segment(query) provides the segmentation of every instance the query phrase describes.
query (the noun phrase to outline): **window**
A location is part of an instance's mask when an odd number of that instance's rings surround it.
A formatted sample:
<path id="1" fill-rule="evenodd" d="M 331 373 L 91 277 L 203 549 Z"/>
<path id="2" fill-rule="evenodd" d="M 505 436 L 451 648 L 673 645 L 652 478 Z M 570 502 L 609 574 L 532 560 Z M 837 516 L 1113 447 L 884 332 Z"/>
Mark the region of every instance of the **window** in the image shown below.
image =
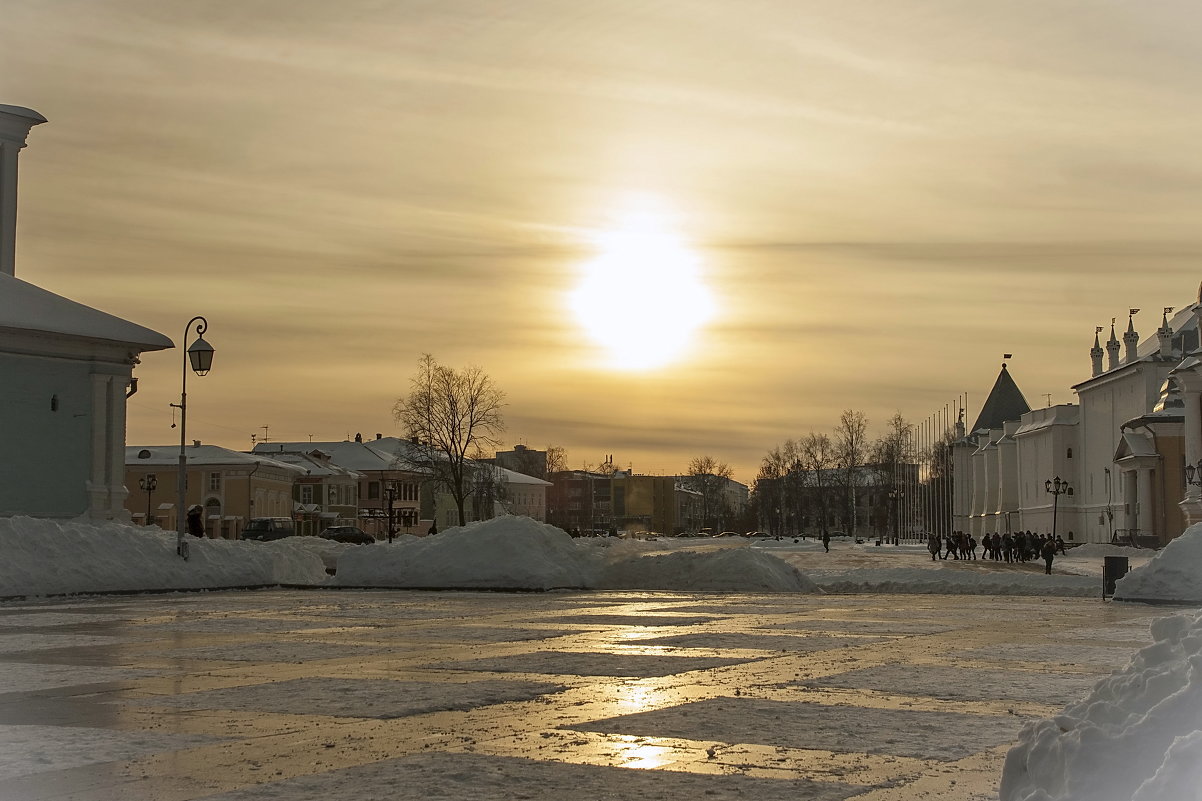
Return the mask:
<path id="1" fill-rule="evenodd" d="M 220 491 L 221 487 L 221 473 L 217 472 L 211 472 L 209 475 L 209 491 Z"/>
<path id="2" fill-rule="evenodd" d="M 328 504 L 338 504 L 338 487 L 335 485 L 330 485 L 328 488 Z"/>
<path id="3" fill-rule="evenodd" d="M 376 481 L 368 482 L 368 499 L 380 499 L 380 482 Z"/>
<path id="4" fill-rule="evenodd" d="M 305 504 L 313 504 L 313 485 L 300 485 L 300 503 Z"/>
<path id="5" fill-rule="evenodd" d="M 1067 449 L 1067 458 L 1072 460 L 1073 456 L 1073 452 L 1071 447 Z"/>

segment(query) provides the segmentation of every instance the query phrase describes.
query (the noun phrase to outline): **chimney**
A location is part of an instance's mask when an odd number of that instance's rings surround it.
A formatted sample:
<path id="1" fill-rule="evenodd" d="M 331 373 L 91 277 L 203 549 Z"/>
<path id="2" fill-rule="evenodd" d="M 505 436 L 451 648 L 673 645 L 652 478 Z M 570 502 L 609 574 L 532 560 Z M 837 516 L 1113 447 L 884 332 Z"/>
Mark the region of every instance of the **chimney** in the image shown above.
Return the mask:
<path id="1" fill-rule="evenodd" d="M 46 122 L 45 118 L 35 111 L 24 107 L 0 104 L 0 272 L 15 277 L 16 220 L 17 216 L 18 158 L 19 152 L 26 144 L 26 138 L 32 126 Z"/>
<path id="2" fill-rule="evenodd" d="M 1128 328 L 1123 337 L 1124 348 L 1125 354 L 1124 359 L 1124 363 L 1131 364 L 1137 360 L 1137 348 L 1139 337 L 1133 326 L 1133 317 L 1140 309 L 1131 309 L 1129 315 L 1129 321 Z"/>

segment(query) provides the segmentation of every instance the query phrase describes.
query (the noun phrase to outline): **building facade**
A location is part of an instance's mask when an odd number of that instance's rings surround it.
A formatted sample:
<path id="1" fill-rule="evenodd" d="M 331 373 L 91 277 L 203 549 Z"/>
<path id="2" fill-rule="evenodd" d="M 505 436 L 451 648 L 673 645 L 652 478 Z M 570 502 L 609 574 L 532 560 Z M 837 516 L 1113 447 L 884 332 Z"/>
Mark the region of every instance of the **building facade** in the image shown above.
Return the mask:
<path id="1" fill-rule="evenodd" d="M 174 347 L 171 340 L 157 332 L 67 299 L 27 283 L 15 277 L 17 159 L 30 129 L 46 120 L 30 109 L 0 104 L 0 377 L 0 426 L 3 450 L 0 454 L 0 515 L 28 515 L 36 517 L 110 519 L 124 517 L 128 493 L 125 484 L 126 401 L 138 388 L 132 372 L 142 353 Z"/>

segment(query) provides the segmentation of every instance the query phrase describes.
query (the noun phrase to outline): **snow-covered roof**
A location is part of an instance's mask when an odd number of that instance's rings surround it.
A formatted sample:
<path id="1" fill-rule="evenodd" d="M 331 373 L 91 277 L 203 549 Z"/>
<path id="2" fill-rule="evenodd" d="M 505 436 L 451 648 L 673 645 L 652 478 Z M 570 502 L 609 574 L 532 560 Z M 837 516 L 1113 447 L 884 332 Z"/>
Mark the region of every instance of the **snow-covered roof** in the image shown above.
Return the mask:
<path id="1" fill-rule="evenodd" d="M 188 464 L 194 466 L 251 466 L 258 464 L 277 468 L 285 472 L 303 475 L 307 472 L 305 468 L 263 456 L 235 451 L 217 445 L 187 445 L 185 449 Z M 125 450 L 125 462 L 127 467 L 152 466 L 169 468 L 178 466 L 180 450 L 178 444 L 168 446 L 127 446 Z"/>
<path id="2" fill-rule="evenodd" d="M 68 299 L 4 273 L 0 273 L 0 331 L 29 332 L 103 341 L 134 346 L 141 351 L 160 350 L 175 347 L 171 339 L 150 329 Z"/>
<path id="3" fill-rule="evenodd" d="M 552 483 L 544 480 L 505 468 L 498 466 L 493 467 L 506 484 L 521 484 L 547 487 L 552 486 Z"/>
<path id="4" fill-rule="evenodd" d="M 298 454 L 319 450 L 329 454 L 331 462 L 336 465 L 354 471 L 389 471 L 403 469 L 396 466 L 396 462 L 392 454 L 367 442 L 342 441 L 340 442 L 273 442 L 256 444 L 252 451 L 255 455 L 270 456 L 288 453 Z"/>
<path id="5" fill-rule="evenodd" d="M 294 465 L 303 468 L 308 476 L 321 477 L 343 477 L 356 480 L 362 476 L 358 472 L 312 455 L 312 450 L 308 453 L 295 453 L 291 452 L 275 453 L 268 457 L 272 460 Z"/>

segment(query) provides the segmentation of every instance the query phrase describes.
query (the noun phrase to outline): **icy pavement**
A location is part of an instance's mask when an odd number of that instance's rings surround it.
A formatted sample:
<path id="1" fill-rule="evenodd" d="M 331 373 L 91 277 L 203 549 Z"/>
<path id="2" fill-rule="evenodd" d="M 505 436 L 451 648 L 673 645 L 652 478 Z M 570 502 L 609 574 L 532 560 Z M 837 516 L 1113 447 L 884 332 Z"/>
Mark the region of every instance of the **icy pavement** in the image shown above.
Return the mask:
<path id="1" fill-rule="evenodd" d="M 110 597 L 0 604 L 0 798 L 4 801 L 251 801 L 357 801 L 423 799 L 862 799 L 995 799 L 1003 760 L 1024 723 L 1054 716 L 1150 640 L 1149 623 L 1166 610 L 1076 598 L 607 592 L 511 593 L 319 590 Z"/>

